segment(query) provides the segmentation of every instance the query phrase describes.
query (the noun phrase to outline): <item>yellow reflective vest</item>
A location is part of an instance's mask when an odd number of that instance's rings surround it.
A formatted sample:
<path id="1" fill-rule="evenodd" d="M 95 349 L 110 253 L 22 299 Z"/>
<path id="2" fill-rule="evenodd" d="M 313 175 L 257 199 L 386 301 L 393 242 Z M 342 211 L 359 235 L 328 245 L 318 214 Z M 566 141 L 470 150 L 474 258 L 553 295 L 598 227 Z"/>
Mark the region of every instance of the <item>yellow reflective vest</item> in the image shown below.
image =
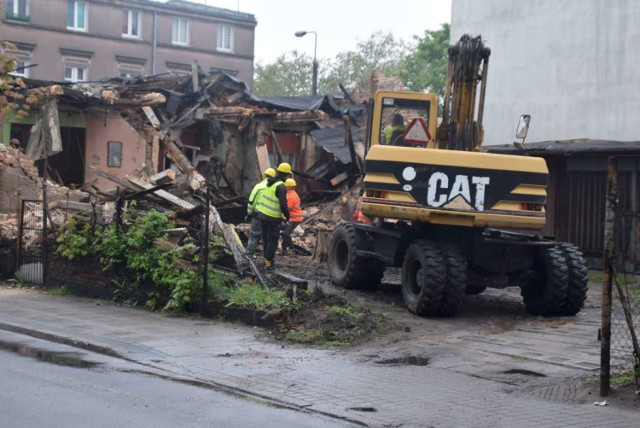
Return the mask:
<path id="1" fill-rule="evenodd" d="M 278 181 L 270 186 L 266 186 L 262 192 L 258 201 L 257 201 L 255 209 L 259 212 L 267 216 L 279 219 L 283 218 L 283 214 L 280 208 L 280 203 L 278 198 L 276 195 L 276 190 L 280 185 L 284 185 L 283 181 Z"/>

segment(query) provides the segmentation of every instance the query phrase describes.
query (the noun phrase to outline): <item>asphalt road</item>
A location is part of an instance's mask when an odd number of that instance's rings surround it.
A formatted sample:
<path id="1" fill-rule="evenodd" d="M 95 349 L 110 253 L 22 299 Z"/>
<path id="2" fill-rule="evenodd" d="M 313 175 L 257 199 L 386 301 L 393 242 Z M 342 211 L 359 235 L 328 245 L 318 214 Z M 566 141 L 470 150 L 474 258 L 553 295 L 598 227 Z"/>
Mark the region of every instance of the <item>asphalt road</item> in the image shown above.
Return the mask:
<path id="1" fill-rule="evenodd" d="M 257 400 L 248 400 L 222 392 L 160 377 L 140 365 L 126 362 L 96 354 L 11 333 L 0 332 L 0 427 L 246 427 L 256 426 L 265 427 L 341 427 L 356 426 L 340 420 L 271 406 Z"/>

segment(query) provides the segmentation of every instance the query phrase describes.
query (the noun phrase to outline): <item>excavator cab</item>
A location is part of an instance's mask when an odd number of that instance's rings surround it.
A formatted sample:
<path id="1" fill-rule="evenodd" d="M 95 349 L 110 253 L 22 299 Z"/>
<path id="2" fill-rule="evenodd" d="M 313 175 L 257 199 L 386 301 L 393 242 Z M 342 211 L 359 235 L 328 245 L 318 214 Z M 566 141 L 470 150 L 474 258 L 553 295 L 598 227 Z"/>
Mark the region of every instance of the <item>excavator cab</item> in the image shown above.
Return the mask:
<path id="1" fill-rule="evenodd" d="M 433 148 L 435 144 L 435 138 L 438 106 L 436 94 L 416 93 L 402 91 L 378 91 L 375 96 L 372 112 L 371 122 L 371 135 L 369 139 L 372 146 L 376 144 L 409 147 L 426 147 Z"/>

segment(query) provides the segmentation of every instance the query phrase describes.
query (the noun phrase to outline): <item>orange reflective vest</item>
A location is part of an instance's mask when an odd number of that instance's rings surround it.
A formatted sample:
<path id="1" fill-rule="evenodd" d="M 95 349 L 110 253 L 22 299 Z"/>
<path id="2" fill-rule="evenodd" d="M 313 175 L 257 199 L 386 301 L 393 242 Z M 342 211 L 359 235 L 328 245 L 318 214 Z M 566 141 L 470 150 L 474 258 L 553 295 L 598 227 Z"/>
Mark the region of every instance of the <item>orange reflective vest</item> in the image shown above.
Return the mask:
<path id="1" fill-rule="evenodd" d="M 290 221 L 295 223 L 303 221 L 303 212 L 301 208 L 301 203 L 300 198 L 295 189 L 290 188 L 287 192 L 287 203 L 289 210 L 290 217 Z"/>

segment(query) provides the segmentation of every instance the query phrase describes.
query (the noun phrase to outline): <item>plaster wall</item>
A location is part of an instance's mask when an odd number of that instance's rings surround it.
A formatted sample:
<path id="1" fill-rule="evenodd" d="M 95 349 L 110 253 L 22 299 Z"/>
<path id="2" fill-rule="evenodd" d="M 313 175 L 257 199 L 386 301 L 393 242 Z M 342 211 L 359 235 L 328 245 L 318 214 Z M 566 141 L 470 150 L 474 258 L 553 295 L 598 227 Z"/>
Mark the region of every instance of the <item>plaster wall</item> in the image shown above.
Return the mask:
<path id="1" fill-rule="evenodd" d="M 87 113 L 85 117 L 86 123 L 86 159 L 85 182 L 90 182 L 97 179 L 96 187 L 102 190 L 115 189 L 116 184 L 96 174 L 91 167 L 122 177 L 130 173 L 145 161 L 146 140 L 119 115 L 108 116 L 92 115 Z M 107 167 L 108 141 L 122 141 L 122 167 Z"/>
<path id="2" fill-rule="evenodd" d="M 456 42 L 462 34 L 481 35 L 492 52 L 490 56 L 484 121 L 486 145 L 510 143 L 515 140 L 515 131 L 519 115 L 525 113 L 532 114 L 528 142 L 582 138 L 625 141 L 640 140 L 640 129 L 637 125 L 637 119 L 640 115 L 640 76 L 637 60 L 640 53 L 640 0 L 534 0 L 528 1 L 496 0 L 452 0 L 451 42 Z"/>

